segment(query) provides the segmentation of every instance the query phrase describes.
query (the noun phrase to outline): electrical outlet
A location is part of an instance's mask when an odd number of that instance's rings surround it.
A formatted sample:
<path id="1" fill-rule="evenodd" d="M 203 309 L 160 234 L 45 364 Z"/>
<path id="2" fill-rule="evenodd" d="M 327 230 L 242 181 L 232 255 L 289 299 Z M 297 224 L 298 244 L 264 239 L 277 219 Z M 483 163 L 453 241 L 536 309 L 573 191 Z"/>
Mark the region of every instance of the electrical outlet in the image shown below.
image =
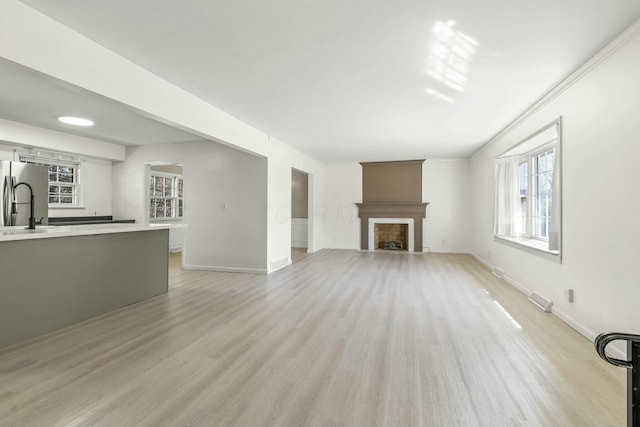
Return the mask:
<path id="1" fill-rule="evenodd" d="M 446 241 L 444 238 L 442 241 L 442 246 L 445 246 L 446 245 Z"/>

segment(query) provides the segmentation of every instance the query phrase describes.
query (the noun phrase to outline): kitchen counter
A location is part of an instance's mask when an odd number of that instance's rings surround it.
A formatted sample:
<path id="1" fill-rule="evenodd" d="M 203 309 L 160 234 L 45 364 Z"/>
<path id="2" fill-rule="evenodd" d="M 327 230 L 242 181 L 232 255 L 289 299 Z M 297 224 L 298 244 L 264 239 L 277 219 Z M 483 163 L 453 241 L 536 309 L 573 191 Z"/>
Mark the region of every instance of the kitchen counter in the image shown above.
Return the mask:
<path id="1" fill-rule="evenodd" d="M 22 227 L 12 227 L 0 228 L 0 269 L 2 276 L 0 283 L 0 347 L 11 345 L 79 322 L 100 314 L 165 293 L 168 289 L 168 269 L 169 229 L 175 226 L 167 224 L 118 224 L 79 225 L 55 227 L 42 226 L 34 230 L 27 230 Z"/>
<path id="2" fill-rule="evenodd" d="M 167 224 L 163 223 L 143 224 L 119 223 L 110 223 L 106 224 L 98 224 L 63 226 L 36 226 L 36 230 L 27 230 L 24 226 L 10 227 L 0 227 L 0 242 L 8 241 L 38 239 L 75 236 L 135 232 L 140 232 L 154 230 L 185 227 L 181 224 Z"/>

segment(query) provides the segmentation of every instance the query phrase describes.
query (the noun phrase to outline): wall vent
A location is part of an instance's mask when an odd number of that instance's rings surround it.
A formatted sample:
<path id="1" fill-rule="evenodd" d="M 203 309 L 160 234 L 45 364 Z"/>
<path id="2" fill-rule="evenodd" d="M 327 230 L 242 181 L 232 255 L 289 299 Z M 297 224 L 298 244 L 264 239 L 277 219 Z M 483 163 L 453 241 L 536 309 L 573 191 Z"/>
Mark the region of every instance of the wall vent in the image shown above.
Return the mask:
<path id="1" fill-rule="evenodd" d="M 272 272 L 282 268 L 288 265 L 289 263 L 289 257 L 285 257 L 278 260 L 272 261 L 270 263 L 270 271 Z"/>
<path id="2" fill-rule="evenodd" d="M 529 300 L 544 311 L 547 312 L 551 312 L 553 304 L 553 302 L 546 299 L 538 294 L 534 292 L 532 292 L 529 296 Z"/>
<path id="3" fill-rule="evenodd" d="M 503 279 L 505 274 L 505 271 L 497 267 L 494 267 L 492 271 L 493 274 L 497 277 L 501 279 Z"/>

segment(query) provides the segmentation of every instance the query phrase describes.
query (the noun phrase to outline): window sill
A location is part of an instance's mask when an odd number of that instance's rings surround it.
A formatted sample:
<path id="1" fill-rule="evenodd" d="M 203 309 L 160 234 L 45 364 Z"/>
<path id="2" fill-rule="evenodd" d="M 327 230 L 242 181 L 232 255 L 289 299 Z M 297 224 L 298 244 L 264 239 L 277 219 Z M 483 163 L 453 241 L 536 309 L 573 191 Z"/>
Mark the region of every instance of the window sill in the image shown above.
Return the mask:
<path id="1" fill-rule="evenodd" d="M 546 249 L 547 244 L 548 243 L 540 240 L 521 237 L 511 237 L 494 235 L 494 241 L 516 248 L 524 250 L 550 260 L 560 263 L 562 262 L 560 254 L 560 251 L 554 251 Z"/>
<path id="2" fill-rule="evenodd" d="M 48 208 L 51 209 L 86 209 L 86 207 L 85 206 L 73 205 L 66 206 L 64 205 L 49 205 Z"/>
<path id="3" fill-rule="evenodd" d="M 152 218 L 154 219 L 149 219 L 149 223 L 168 223 L 166 222 L 173 223 L 179 223 L 183 222 L 183 218 Z"/>

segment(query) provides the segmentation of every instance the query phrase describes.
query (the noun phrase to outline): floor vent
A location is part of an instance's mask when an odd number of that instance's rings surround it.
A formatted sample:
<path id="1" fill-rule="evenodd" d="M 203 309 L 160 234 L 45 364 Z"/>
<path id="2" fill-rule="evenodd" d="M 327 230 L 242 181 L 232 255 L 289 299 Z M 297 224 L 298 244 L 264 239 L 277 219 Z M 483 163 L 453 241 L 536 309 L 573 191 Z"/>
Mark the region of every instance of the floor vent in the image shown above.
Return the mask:
<path id="1" fill-rule="evenodd" d="M 533 303 L 544 311 L 547 312 L 551 312 L 553 304 L 553 302 L 546 299 L 534 292 L 531 294 L 528 299 Z"/>
<path id="2" fill-rule="evenodd" d="M 270 271 L 275 271 L 288 265 L 289 263 L 289 257 L 285 257 L 278 260 L 272 261 L 270 264 Z"/>
<path id="3" fill-rule="evenodd" d="M 497 277 L 501 279 L 503 279 L 505 274 L 505 271 L 497 267 L 494 267 L 492 271 L 493 274 Z"/>

